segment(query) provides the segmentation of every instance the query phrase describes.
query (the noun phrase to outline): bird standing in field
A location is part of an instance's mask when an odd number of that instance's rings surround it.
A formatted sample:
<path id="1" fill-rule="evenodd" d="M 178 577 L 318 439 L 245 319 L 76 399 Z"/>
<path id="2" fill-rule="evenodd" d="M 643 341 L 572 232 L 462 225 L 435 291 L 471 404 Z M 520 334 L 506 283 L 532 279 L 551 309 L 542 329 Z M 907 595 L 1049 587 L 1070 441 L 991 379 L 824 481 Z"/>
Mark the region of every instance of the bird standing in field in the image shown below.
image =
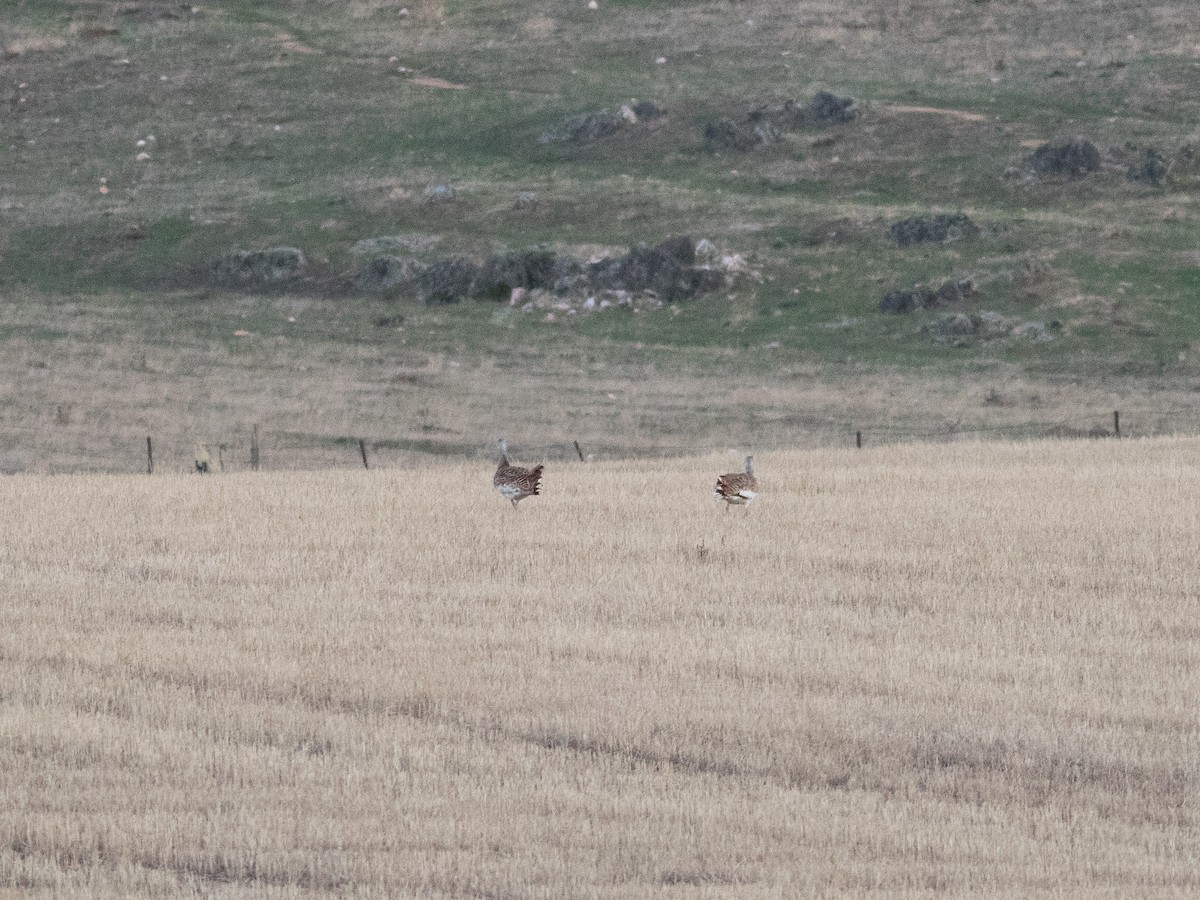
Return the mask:
<path id="1" fill-rule="evenodd" d="M 529 469 L 512 465 L 508 457 L 506 441 L 502 437 L 499 441 L 500 460 L 492 482 L 501 495 L 510 500 L 515 508 L 520 500 L 530 496 L 539 496 L 543 469 L 541 464 Z"/>
<path id="2" fill-rule="evenodd" d="M 758 490 L 758 484 L 753 471 L 753 456 L 746 456 L 745 461 L 745 471 L 741 473 L 730 473 L 719 476 L 715 489 L 715 497 L 727 501 L 726 510 L 731 505 L 736 504 L 743 505 L 748 504 L 756 497 Z"/>

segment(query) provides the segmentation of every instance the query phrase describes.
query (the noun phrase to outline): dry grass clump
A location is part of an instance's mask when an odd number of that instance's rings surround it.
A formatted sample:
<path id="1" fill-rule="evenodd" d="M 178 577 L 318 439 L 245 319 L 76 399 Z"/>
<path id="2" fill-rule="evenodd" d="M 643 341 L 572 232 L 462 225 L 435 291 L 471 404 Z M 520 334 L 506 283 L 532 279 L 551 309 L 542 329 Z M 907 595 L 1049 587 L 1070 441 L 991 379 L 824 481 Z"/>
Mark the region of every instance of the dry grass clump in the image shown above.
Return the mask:
<path id="1" fill-rule="evenodd" d="M 66 39 L 58 35 L 46 34 L 34 32 L 23 32 L 10 37 L 3 42 L 3 57 L 12 59 L 25 56 L 29 54 L 45 53 L 60 50 L 67 46 Z"/>
<path id="2" fill-rule="evenodd" d="M 248 468 L 251 428 L 259 424 L 265 469 L 360 467 L 358 438 L 367 440 L 373 466 L 423 466 L 433 457 L 482 457 L 501 434 L 552 459 L 574 458 L 573 439 L 600 460 L 633 455 L 679 455 L 693 448 L 752 443 L 757 450 L 849 446 L 860 429 L 868 446 L 934 435 L 957 440 L 965 433 L 1037 437 L 1054 425 L 1086 432 L 1111 423 L 1112 410 L 1120 408 L 1124 435 L 1200 431 L 1195 409 L 1194 364 L 1187 356 L 1164 378 L 1087 379 L 1024 374 L 1015 366 L 992 362 L 960 380 L 938 372 L 819 362 L 804 352 L 723 346 L 691 349 L 601 341 L 571 328 L 511 331 L 508 307 L 495 309 L 495 322 L 465 320 L 433 308 L 361 306 L 294 296 L 189 298 L 170 304 L 117 295 L 41 297 L 17 291 L 20 301 L 0 305 L 0 327 L 9 329 L 0 379 L 14 387 L 0 401 L 0 472 L 143 472 L 146 435 L 152 435 L 160 471 L 191 472 L 196 443 L 226 448 L 225 463 L 232 472 Z M 511 399 L 535 397 L 514 424 Z M 984 402 L 992 391 L 1012 399 L 1005 406 Z M 677 319 L 686 325 L 694 310 L 688 307 Z"/>
<path id="3" fill-rule="evenodd" d="M 715 474 L 738 462 L 736 453 L 674 461 L 552 466 L 543 494 L 515 511 L 490 489 L 491 466 L 212 477 L 14 477 L 0 481 L 0 503 L 20 512 L 0 523 L 0 796 L 0 883 L 35 896 L 295 896 L 574 897 L 878 895 L 884 896 L 1187 895 L 1200 891 L 1196 796 L 1200 737 L 1195 720 L 1200 440 L 1160 440 L 756 454 L 763 494 L 750 510 L 721 511 L 710 496 Z"/>

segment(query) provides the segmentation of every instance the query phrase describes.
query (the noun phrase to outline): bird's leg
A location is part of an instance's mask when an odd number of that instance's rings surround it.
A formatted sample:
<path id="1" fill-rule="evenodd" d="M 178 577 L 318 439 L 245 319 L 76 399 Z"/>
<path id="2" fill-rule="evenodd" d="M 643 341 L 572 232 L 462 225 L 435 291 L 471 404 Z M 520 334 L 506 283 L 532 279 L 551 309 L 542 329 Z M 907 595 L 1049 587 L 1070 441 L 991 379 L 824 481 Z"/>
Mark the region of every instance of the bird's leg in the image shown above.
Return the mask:
<path id="1" fill-rule="evenodd" d="M 517 508 L 518 500 L 520 498 L 512 498 L 511 501 L 514 508 L 514 509 Z"/>

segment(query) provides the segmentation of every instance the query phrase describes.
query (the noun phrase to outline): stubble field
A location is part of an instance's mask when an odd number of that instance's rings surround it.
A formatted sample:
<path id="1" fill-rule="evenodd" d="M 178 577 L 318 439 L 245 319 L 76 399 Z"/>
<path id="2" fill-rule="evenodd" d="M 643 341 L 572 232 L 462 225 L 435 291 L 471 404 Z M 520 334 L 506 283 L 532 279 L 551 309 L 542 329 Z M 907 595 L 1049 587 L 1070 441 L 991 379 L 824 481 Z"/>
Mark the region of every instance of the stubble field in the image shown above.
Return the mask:
<path id="1" fill-rule="evenodd" d="M 491 490 L 488 466 L 459 464 L 352 472 L 230 474 L 223 477 L 13 476 L 0 484 L 0 722 L 0 887 L 25 897 L 296 896 L 542 898 L 877 896 L 1195 896 L 1200 890 L 1198 667 L 1200 440 L 1158 439 L 811 451 L 756 455 L 763 493 L 750 509 L 720 510 L 709 494 L 715 474 L 739 467 L 740 452 L 668 461 L 552 465 L 543 494 L 514 510 Z"/>

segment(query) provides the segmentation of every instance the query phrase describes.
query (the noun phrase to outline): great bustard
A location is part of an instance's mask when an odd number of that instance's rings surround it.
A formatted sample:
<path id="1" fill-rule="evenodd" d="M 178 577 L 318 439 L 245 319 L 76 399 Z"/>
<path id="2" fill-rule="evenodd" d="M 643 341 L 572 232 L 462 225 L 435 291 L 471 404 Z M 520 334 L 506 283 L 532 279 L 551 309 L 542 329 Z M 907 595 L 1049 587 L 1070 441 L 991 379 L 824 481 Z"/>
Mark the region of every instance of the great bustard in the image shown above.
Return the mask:
<path id="1" fill-rule="evenodd" d="M 744 473 L 730 473 L 719 476 L 715 489 L 715 498 L 724 500 L 729 504 L 747 504 L 756 497 L 758 490 L 758 484 L 753 471 L 753 456 L 746 456 Z"/>
<path id="2" fill-rule="evenodd" d="M 501 495 L 510 500 L 515 508 L 521 499 L 540 494 L 543 465 L 538 465 L 529 469 L 512 465 L 508 458 L 506 441 L 502 437 L 499 441 L 500 460 L 493 479 L 494 485 Z"/>

